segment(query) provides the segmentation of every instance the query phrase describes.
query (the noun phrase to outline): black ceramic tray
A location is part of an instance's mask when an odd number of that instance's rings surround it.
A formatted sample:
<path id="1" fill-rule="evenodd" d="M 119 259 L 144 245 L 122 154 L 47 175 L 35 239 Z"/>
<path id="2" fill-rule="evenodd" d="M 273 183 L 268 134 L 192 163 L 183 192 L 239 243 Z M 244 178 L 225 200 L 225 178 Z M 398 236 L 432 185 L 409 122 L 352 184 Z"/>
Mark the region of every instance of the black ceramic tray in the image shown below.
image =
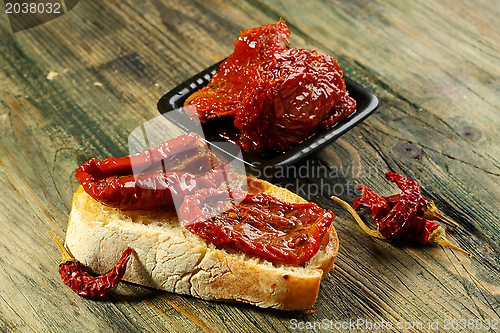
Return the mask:
<path id="1" fill-rule="evenodd" d="M 318 131 L 300 144 L 286 151 L 275 152 L 260 156 L 256 156 L 244 151 L 240 155 L 247 166 L 258 169 L 283 167 L 295 163 L 321 148 L 330 142 L 338 138 L 361 122 L 374 112 L 378 105 L 378 99 L 373 93 L 349 78 L 345 77 L 346 87 L 349 93 L 357 102 L 357 108 L 353 114 L 337 123 L 333 127 Z M 231 158 L 237 158 L 240 149 L 235 144 L 232 148 L 224 138 L 217 134 L 217 129 L 224 125 L 216 122 L 198 125 L 185 112 L 182 106 L 187 97 L 207 84 L 219 67 L 220 62 L 199 73 L 181 84 L 163 96 L 159 101 L 157 106 L 160 113 L 184 131 L 189 132 L 203 133 L 210 146 L 226 154 Z"/>

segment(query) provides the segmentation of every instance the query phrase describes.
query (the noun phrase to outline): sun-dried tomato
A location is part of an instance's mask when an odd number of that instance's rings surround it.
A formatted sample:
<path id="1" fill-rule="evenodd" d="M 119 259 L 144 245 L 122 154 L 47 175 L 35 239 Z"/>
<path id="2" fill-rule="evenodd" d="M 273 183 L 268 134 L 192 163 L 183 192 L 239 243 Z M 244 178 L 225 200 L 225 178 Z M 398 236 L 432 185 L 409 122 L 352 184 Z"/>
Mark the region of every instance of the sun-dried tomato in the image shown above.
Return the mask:
<path id="1" fill-rule="evenodd" d="M 179 214 L 183 225 L 193 233 L 210 240 L 219 246 L 232 248 L 262 258 L 293 264 L 303 264 L 313 257 L 319 249 L 322 238 L 335 217 L 331 211 L 325 210 L 313 203 L 294 204 L 285 202 L 274 197 L 263 193 L 248 194 L 242 191 L 230 191 L 224 187 L 217 189 L 202 189 L 193 195 L 187 196 L 180 209 Z"/>
<path id="2" fill-rule="evenodd" d="M 170 205 L 174 204 L 174 199 L 181 200 L 185 195 L 193 193 L 199 188 L 210 187 L 218 187 L 224 180 L 229 166 L 213 153 L 209 149 L 198 134 L 188 133 L 160 144 L 153 149 L 134 155 L 117 158 L 107 158 L 102 161 L 93 158 L 82 165 L 76 170 L 75 175 L 78 179 L 87 193 L 104 204 L 121 209 L 151 209 L 155 207 Z"/>
<path id="3" fill-rule="evenodd" d="M 235 50 L 221 66 L 208 85 L 192 95 L 185 102 L 186 110 L 193 118 L 205 122 L 211 119 L 226 116 L 233 116 L 235 125 L 239 131 L 238 143 L 246 150 L 257 154 L 266 150 L 284 150 L 303 141 L 318 129 L 330 127 L 339 120 L 348 116 L 356 110 L 356 101 L 347 94 L 342 71 L 335 59 L 328 55 L 315 51 L 286 47 L 290 33 L 284 21 L 280 19 L 277 23 L 242 31 L 235 43 Z"/>

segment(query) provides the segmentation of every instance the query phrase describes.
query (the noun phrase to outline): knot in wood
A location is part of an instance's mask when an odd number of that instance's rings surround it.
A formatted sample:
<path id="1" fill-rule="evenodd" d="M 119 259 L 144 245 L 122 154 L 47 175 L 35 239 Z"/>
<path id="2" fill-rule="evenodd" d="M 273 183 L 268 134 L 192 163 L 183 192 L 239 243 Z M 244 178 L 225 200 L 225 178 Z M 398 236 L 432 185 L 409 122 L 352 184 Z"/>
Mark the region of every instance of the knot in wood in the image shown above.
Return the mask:
<path id="1" fill-rule="evenodd" d="M 406 141 L 407 142 L 402 142 L 398 143 L 394 149 L 394 151 L 399 157 L 419 160 L 422 158 L 423 154 L 423 150 L 417 146 L 410 142 Z"/>

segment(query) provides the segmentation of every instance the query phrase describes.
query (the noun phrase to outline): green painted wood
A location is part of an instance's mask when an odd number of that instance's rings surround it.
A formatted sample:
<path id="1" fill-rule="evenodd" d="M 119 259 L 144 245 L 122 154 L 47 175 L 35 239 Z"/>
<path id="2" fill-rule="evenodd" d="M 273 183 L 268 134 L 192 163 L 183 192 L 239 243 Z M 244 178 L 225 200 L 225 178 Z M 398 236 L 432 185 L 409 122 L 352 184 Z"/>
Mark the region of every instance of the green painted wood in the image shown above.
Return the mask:
<path id="1" fill-rule="evenodd" d="M 427 1 L 360 1 L 197 0 L 97 1 L 85 0 L 63 16 L 36 28 L 13 34 L 6 15 L 0 15 L 0 251 L 0 331 L 6 332 L 201 332 L 294 331 L 293 323 L 317 322 L 310 332 L 329 331 L 330 325 L 354 321 L 423 323 L 422 330 L 398 329 L 394 331 L 432 331 L 427 324 L 456 319 L 500 319 L 500 222 L 500 148 L 499 141 L 500 33 L 497 21 L 500 7 L 491 0 Z M 159 115 L 155 105 L 161 96 L 186 79 L 229 54 L 240 30 L 275 22 L 281 16 L 292 30 L 291 45 L 326 52 L 337 58 L 345 74 L 374 91 L 380 99 L 380 107 L 369 119 L 295 168 L 309 171 L 303 178 L 283 173 L 269 179 L 335 212 L 341 247 L 335 269 L 324 278 L 317 303 L 311 311 L 283 312 L 218 302 L 210 302 L 123 283 L 101 301 L 79 297 L 62 284 L 57 272 L 59 255 L 47 234 L 50 229 L 63 239 L 74 189 L 78 186 L 72 172 L 83 162 L 92 157 L 101 158 L 128 155 L 128 136 L 139 125 Z M 385 171 L 395 171 L 414 178 L 443 211 L 462 225 L 456 230 L 447 229 L 450 240 L 475 255 L 472 259 L 447 249 L 396 242 L 390 244 L 372 239 L 362 233 L 345 211 L 327 200 L 332 193 L 352 202 L 357 184 L 365 184 L 385 195 L 395 193 L 395 187 L 383 179 Z M 172 126 L 166 136 L 178 133 Z M 58 73 L 49 81 L 49 72 Z"/>

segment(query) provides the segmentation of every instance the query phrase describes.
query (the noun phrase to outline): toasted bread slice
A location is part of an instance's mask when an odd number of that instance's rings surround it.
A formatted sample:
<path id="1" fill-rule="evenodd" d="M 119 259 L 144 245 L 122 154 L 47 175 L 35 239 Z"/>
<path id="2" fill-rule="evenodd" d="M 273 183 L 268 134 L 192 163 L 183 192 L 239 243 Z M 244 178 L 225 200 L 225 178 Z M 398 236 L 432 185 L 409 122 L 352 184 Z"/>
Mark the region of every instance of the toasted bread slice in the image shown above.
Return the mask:
<path id="1" fill-rule="evenodd" d="M 213 243 L 190 232 L 181 225 L 174 208 L 158 208 L 150 210 L 137 210 L 125 211 L 103 205 L 91 197 L 80 187 L 74 195 L 66 238 L 66 247 L 82 264 L 95 273 L 102 274 L 112 268 L 128 245 L 136 251 L 129 261 L 123 280 L 175 293 L 189 295 L 207 300 L 234 301 L 248 303 L 261 307 L 288 310 L 307 309 L 315 303 L 323 275 L 332 269 L 338 250 L 338 240 L 334 227 L 330 226 L 322 241 L 321 247 L 318 253 L 304 265 L 294 265 L 275 262 L 247 255 L 235 250 L 219 248 Z M 306 201 L 292 192 L 261 180 L 249 177 L 247 190 L 251 193 L 260 192 L 266 193 L 288 202 L 301 203 Z"/>

